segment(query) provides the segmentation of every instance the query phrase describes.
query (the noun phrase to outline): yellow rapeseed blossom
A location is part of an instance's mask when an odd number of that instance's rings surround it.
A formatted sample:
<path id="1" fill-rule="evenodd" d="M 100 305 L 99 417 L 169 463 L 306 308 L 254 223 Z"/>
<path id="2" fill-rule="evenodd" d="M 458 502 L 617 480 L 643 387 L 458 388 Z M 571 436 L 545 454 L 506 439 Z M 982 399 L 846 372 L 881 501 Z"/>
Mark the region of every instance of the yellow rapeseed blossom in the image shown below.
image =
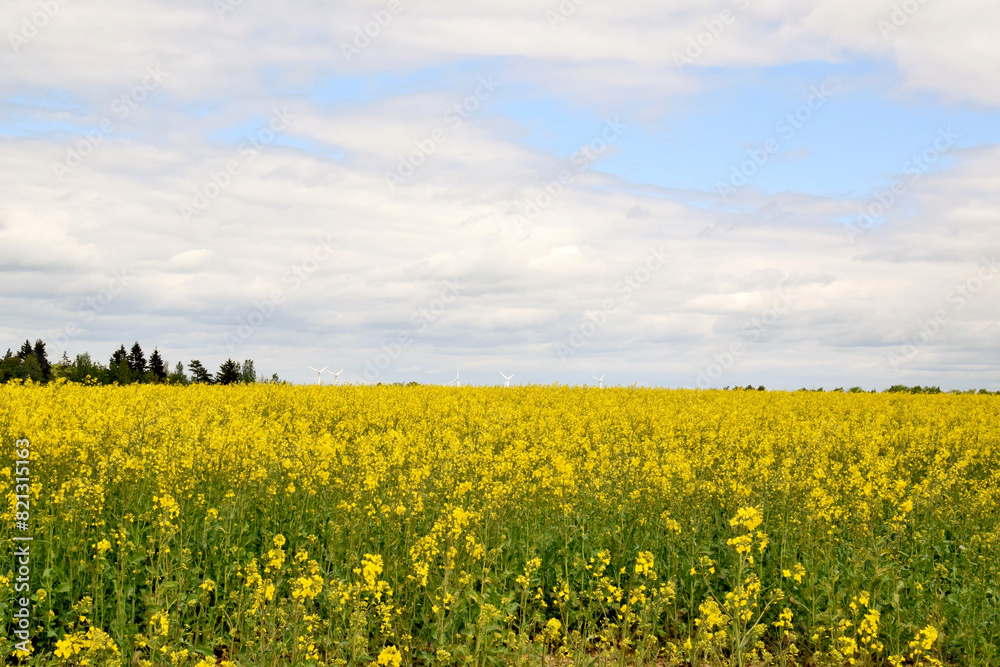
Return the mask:
<path id="1" fill-rule="evenodd" d="M 402 657 L 396 646 L 387 646 L 381 650 L 377 658 L 378 665 L 385 667 L 400 667 Z"/>
<path id="2" fill-rule="evenodd" d="M 410 386 L 170 385 L 86 386 L 64 382 L 0 384 L 0 423 L 8 439 L 30 438 L 31 581 L 44 589 L 15 590 L 20 573 L 9 564 L 0 575 L 0 602 L 11 615 L 26 592 L 34 629 L 51 628 L 52 640 L 35 641 L 35 663 L 100 666 L 111 664 L 321 664 L 344 667 L 368 660 L 390 667 L 406 664 L 517 663 L 536 650 L 559 662 L 569 650 L 610 662 L 737 664 L 879 664 L 927 665 L 989 655 L 999 630 L 991 610 L 991 583 L 1000 577 L 1000 403 L 994 395 L 686 390 L 523 386 L 519 388 Z M 9 457 L 0 472 L 4 485 L 5 540 L 18 536 L 17 472 Z"/>

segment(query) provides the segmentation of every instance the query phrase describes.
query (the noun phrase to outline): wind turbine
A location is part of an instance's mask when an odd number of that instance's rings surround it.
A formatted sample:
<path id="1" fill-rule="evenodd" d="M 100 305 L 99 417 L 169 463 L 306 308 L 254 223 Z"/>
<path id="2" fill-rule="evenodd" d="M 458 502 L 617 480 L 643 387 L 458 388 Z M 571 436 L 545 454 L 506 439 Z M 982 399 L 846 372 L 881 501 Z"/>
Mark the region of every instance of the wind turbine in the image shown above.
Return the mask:
<path id="1" fill-rule="evenodd" d="M 507 376 L 500 372 L 501 376 L 504 377 L 505 381 L 505 387 L 509 387 L 509 382 L 514 376 L 514 374 L 510 375 L 512 376 Z"/>
<path id="2" fill-rule="evenodd" d="M 318 370 L 310 366 L 308 366 L 309 369 L 315 372 L 317 372 L 317 384 L 322 384 L 321 377 L 322 372 L 326 371 L 328 367 L 328 366 Z"/>
<path id="3" fill-rule="evenodd" d="M 461 386 L 460 377 L 460 368 L 459 366 L 456 372 L 456 378 L 454 379 L 450 382 L 447 384 L 451 384 L 452 382 L 456 383 L 456 386 L 459 387 Z"/>
<path id="4" fill-rule="evenodd" d="M 599 382 L 599 388 L 603 389 L 603 380 L 605 376 L 606 375 L 603 375 L 599 378 L 593 375 L 592 377 Z"/>
<path id="5" fill-rule="evenodd" d="M 334 373 L 331 371 L 326 371 L 335 377 L 335 384 L 338 382 L 339 376 L 343 371 L 343 369 L 342 369 L 336 373 Z"/>

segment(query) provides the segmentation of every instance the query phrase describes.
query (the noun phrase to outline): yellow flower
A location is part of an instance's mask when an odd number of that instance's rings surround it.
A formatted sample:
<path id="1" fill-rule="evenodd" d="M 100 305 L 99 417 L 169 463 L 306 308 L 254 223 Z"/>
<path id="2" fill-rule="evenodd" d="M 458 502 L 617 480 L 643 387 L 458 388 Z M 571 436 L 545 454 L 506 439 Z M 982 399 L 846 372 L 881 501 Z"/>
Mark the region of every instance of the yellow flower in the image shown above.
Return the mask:
<path id="1" fill-rule="evenodd" d="M 293 584 L 292 597 L 298 599 L 304 598 L 313 599 L 321 592 L 323 585 L 323 578 L 317 574 L 310 577 L 298 577 Z"/>
<path id="2" fill-rule="evenodd" d="M 745 527 L 748 532 L 753 531 L 763 522 L 763 516 L 759 508 L 753 507 L 745 507 L 739 509 L 736 516 L 731 519 L 730 524 L 734 527 L 741 525 Z"/>
<path id="3" fill-rule="evenodd" d="M 645 575 L 650 573 L 653 571 L 654 563 L 654 556 L 650 551 L 639 552 L 636 560 L 635 573 L 641 575 Z"/>
<path id="4" fill-rule="evenodd" d="M 382 649 L 377 658 L 378 665 L 385 667 L 400 667 L 402 657 L 398 650 L 393 644 Z"/>

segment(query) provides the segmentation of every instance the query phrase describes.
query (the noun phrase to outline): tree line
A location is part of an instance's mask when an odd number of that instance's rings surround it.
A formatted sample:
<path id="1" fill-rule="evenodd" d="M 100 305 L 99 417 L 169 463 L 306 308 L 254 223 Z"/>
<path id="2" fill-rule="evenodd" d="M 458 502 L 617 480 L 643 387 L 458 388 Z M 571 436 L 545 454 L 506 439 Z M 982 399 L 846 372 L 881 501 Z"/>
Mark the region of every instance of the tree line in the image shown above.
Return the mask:
<path id="1" fill-rule="evenodd" d="M 107 364 L 94 360 L 89 353 L 78 354 L 72 361 L 64 351 L 62 358 L 54 364 L 49 361 L 45 343 L 39 338 L 33 346 L 27 339 L 15 354 L 9 347 L 0 364 L 0 383 L 16 380 L 44 383 L 63 378 L 68 381 L 93 384 L 169 383 L 174 384 L 248 384 L 258 382 L 280 382 L 276 373 L 268 380 L 258 377 L 253 360 L 238 361 L 227 359 L 215 374 L 208 371 L 199 359 L 188 362 L 186 371 L 183 363 L 177 362 L 172 371 L 156 347 L 148 357 L 137 340 L 128 351 L 123 343 L 111 356 Z"/>

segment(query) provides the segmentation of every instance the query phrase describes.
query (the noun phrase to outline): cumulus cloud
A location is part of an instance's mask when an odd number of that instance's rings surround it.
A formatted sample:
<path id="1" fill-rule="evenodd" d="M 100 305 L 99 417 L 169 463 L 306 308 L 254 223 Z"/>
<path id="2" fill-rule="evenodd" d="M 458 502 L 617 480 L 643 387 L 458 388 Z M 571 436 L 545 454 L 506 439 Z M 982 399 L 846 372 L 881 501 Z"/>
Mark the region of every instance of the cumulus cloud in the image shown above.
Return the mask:
<path id="1" fill-rule="evenodd" d="M 59 340 L 58 348 L 105 357 L 123 341 L 158 345 L 169 360 L 255 358 L 259 368 L 306 382 L 306 364 L 333 363 L 354 380 L 446 381 L 459 363 L 467 381 L 494 382 L 498 366 L 526 381 L 576 383 L 607 371 L 610 382 L 695 386 L 704 373 L 713 385 L 762 384 L 777 386 L 921 383 L 996 387 L 994 302 L 1000 280 L 988 274 L 998 248 L 996 145 L 960 147 L 914 182 L 905 172 L 885 175 L 908 183 L 881 215 L 860 224 L 858 213 L 871 199 L 786 188 L 767 192 L 749 185 L 724 202 L 717 193 L 650 182 L 633 162 L 636 145 L 601 138 L 606 118 L 624 117 L 638 143 L 723 77 L 823 63 L 859 63 L 894 72 L 886 99 L 996 111 L 997 18 L 984 1 L 949 9 L 928 3 L 894 18 L 892 4 L 816 2 L 794 7 L 775 2 L 622 2 L 615 5 L 517 2 L 411 4 L 374 2 L 353 5 L 240 3 L 220 14 L 211 2 L 41 3 L 15 0 L 0 11 L 7 38 L 0 60 L 0 177 L 7 186 L 0 204 L 1 333 L 11 346 L 28 336 Z M 557 145 L 537 130 L 541 123 L 573 125 L 575 142 Z M 814 159 L 818 151 L 802 146 L 780 157 L 789 164 Z"/>

